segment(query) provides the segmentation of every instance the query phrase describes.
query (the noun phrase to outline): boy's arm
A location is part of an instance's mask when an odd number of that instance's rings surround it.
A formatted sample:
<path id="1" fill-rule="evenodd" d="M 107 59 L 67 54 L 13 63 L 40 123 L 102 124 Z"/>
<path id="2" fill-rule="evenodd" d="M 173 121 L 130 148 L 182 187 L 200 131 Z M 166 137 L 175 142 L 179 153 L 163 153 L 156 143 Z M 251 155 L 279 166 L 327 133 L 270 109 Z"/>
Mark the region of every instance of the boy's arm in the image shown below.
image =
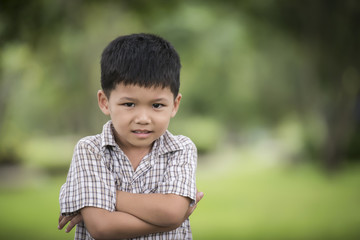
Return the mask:
<path id="1" fill-rule="evenodd" d="M 129 214 L 121 212 L 110 212 L 103 209 L 91 207 L 87 207 L 82 209 L 80 214 L 69 216 L 60 216 L 58 228 L 61 230 L 68 222 L 70 222 L 65 232 L 70 232 L 76 224 L 84 220 L 88 231 L 90 232 L 93 237 L 101 239 L 129 238 L 154 233 L 170 231 L 178 227 L 178 225 L 174 225 L 166 227 L 161 227 L 148 223 Z M 192 214 L 196 207 L 198 202 L 201 200 L 204 195 L 202 192 L 198 192 L 196 196 L 196 204 L 188 208 L 184 219 L 188 218 Z"/>
<path id="2" fill-rule="evenodd" d="M 160 227 L 146 222 L 132 215 L 122 212 L 110 212 L 104 209 L 91 207 L 86 207 L 81 210 L 81 214 L 85 223 L 87 229 L 90 233 L 93 238 L 98 239 L 117 239 L 130 238 L 149 234 L 153 233 L 164 232 L 170 231 L 180 226 L 178 225 L 174 225 L 166 227 Z"/>
<path id="3" fill-rule="evenodd" d="M 117 195 L 116 208 L 117 211 L 125 212 L 133 215 L 147 222 L 163 227 L 181 224 L 185 220 L 185 216 L 189 208 L 191 200 L 189 198 L 173 194 L 160 194 L 156 193 L 150 194 L 135 194 L 121 191 L 117 191 Z"/>

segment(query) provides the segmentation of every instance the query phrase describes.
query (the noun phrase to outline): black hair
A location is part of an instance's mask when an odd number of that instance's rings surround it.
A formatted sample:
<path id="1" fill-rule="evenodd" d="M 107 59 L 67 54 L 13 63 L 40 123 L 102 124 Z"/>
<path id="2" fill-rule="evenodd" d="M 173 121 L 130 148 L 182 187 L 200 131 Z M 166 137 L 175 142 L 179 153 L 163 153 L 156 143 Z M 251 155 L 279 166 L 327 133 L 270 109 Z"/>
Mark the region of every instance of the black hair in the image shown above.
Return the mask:
<path id="1" fill-rule="evenodd" d="M 111 91 L 115 88 L 117 84 L 122 83 L 125 85 L 137 85 L 143 87 L 169 87 L 175 98 L 178 94 L 180 85 L 180 69 L 181 67 L 179 55 L 171 44 L 167 41 L 158 36 L 151 34 L 147 34 L 141 33 L 121 36 L 113 40 L 104 50 L 101 57 L 101 86 L 105 94 L 109 99 Z"/>

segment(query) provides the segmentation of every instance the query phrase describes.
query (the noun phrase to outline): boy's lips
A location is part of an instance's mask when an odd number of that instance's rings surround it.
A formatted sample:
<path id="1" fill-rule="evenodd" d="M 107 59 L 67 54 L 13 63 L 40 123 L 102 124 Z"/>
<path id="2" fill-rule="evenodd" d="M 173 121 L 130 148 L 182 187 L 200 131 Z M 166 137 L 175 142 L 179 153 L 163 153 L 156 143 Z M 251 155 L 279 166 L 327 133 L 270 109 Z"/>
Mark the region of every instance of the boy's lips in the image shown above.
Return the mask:
<path id="1" fill-rule="evenodd" d="M 131 132 L 138 134 L 147 134 L 152 132 L 153 131 L 145 130 L 134 130 Z"/>
<path id="2" fill-rule="evenodd" d="M 144 138 L 144 139 L 149 137 L 152 132 L 153 134 L 153 131 L 148 130 L 144 130 L 140 129 L 142 130 L 138 129 L 140 130 L 133 130 L 132 132 L 136 137 L 140 138 Z"/>

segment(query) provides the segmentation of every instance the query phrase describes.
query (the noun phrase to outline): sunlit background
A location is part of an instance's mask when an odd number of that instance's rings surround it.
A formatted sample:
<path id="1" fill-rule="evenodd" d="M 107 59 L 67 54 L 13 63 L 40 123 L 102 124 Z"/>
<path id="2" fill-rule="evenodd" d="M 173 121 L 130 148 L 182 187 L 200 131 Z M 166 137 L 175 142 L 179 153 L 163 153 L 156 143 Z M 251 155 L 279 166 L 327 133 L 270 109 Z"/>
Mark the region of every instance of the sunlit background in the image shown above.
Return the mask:
<path id="1" fill-rule="evenodd" d="M 182 105 L 170 128 L 173 133 L 186 135 L 192 138 L 199 150 L 197 186 L 206 195 L 191 218 L 194 239 L 360 239 L 360 76 L 360 2 L 355 0 L 301 1 L 272 0 L 192 1 L 157 1 L 135 0 L 130 1 L 40 0 L 27 1 L 13 0 L 1 0 L 0 8 L 0 239 L 72 239 L 74 232 L 67 234 L 57 230 L 57 220 L 59 212 L 58 197 L 60 186 L 64 183 L 75 143 L 82 137 L 99 133 L 107 119 L 97 108 L 96 92 L 100 87 L 100 56 L 104 47 L 117 36 L 140 32 L 155 33 L 170 41 L 178 51 L 182 62 L 181 79 Z"/>

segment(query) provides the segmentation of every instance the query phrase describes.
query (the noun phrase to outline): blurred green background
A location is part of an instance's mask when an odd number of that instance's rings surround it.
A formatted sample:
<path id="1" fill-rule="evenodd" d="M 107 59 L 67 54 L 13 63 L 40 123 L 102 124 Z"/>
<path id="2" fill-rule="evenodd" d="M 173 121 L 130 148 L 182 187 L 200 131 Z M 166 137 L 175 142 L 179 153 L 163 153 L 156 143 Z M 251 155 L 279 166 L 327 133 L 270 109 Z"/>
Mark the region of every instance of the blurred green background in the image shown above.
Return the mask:
<path id="1" fill-rule="evenodd" d="M 173 133 L 188 135 L 197 144 L 199 152 L 197 179 L 198 188 L 205 192 L 205 197 L 191 217 L 194 239 L 360 239 L 360 76 L 360 33 L 358 25 L 360 21 L 360 2 L 348 0 L 288 1 L 284 0 L 156 1 L 35 0 L 31 1 L 1 0 L 0 8 L 0 239 L 72 239 L 74 233 L 67 234 L 57 230 L 57 220 L 59 212 L 58 197 L 60 186 L 64 183 L 75 143 L 82 137 L 99 133 L 107 120 L 97 108 L 96 92 L 100 87 L 100 56 L 104 47 L 117 36 L 131 33 L 146 32 L 158 34 L 171 42 L 179 52 L 182 61 L 181 82 L 182 102 L 180 111 L 169 127 Z"/>

